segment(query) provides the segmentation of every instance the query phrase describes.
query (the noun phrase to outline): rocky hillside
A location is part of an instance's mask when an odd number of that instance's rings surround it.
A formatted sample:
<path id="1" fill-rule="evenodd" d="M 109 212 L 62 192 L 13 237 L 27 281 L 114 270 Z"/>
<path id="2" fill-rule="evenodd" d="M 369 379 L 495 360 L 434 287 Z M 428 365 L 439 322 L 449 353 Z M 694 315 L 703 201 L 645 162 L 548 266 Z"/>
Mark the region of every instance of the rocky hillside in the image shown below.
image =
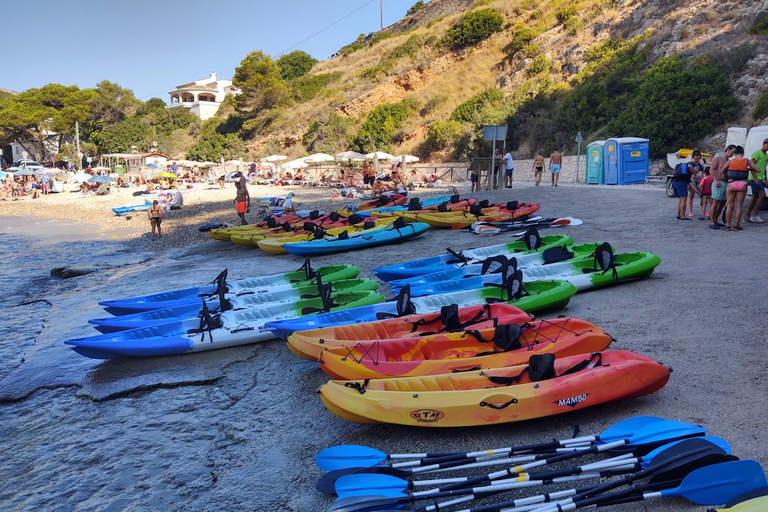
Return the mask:
<path id="1" fill-rule="evenodd" d="M 738 119 L 723 120 L 723 129 L 729 125 L 751 126 L 765 121 L 751 118 L 757 99 L 768 87 L 768 38 L 746 34 L 747 30 L 768 8 L 768 0 L 723 2 L 719 0 L 593 0 L 538 2 L 531 0 L 433 0 L 387 29 L 387 37 L 356 51 L 315 64 L 310 75 L 337 74 L 340 78 L 314 99 L 303 103 L 277 119 L 270 129 L 248 143 L 252 151 L 258 154 L 269 143 L 275 143 L 297 154 L 303 153 L 302 139 L 312 121 L 322 118 L 332 111 L 351 119 L 358 129 L 372 108 L 410 98 L 423 107 L 417 115 L 404 122 L 395 152 L 418 153 L 429 129 L 435 122 L 448 119 L 456 107 L 469 98 L 489 88 L 499 89 L 507 100 L 522 96 L 532 97 L 544 87 L 570 87 L 575 77 L 584 67 L 586 50 L 602 42 L 645 35 L 650 60 L 679 53 L 684 56 L 712 55 L 728 63 L 744 60 L 729 77 L 732 89 L 742 106 Z M 455 51 L 447 51 L 435 43 L 470 10 L 496 9 L 504 18 L 503 30 L 473 46 Z M 517 39 L 527 26 L 546 26 L 521 52 Z M 533 81 L 531 70 L 542 54 L 551 65 Z M 576 9 L 565 24 L 562 17 L 566 5 Z M 719 131 L 702 143 L 718 143 Z M 482 123 L 499 123 L 505 119 L 483 119 Z"/>

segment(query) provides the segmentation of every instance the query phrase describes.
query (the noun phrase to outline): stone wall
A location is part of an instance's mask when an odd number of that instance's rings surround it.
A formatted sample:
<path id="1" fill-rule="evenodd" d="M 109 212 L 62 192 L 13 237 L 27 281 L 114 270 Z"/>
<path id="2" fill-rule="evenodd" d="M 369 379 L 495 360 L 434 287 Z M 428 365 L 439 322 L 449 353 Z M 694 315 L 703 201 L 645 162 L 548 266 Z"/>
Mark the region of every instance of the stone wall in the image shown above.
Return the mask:
<path id="1" fill-rule="evenodd" d="M 577 183 L 577 158 L 574 154 L 570 156 L 564 156 L 559 181 L 563 183 Z M 514 181 L 534 182 L 533 165 L 533 159 L 527 159 L 521 160 L 515 159 L 515 164 Z M 672 171 L 668 166 L 665 160 L 651 160 L 650 167 L 650 175 L 653 176 L 665 175 Z M 586 183 L 586 155 L 581 155 L 578 159 L 578 183 Z M 551 182 L 551 174 L 549 171 L 549 159 L 546 157 L 545 162 L 544 170 L 542 174 L 542 183 L 546 183 Z"/>

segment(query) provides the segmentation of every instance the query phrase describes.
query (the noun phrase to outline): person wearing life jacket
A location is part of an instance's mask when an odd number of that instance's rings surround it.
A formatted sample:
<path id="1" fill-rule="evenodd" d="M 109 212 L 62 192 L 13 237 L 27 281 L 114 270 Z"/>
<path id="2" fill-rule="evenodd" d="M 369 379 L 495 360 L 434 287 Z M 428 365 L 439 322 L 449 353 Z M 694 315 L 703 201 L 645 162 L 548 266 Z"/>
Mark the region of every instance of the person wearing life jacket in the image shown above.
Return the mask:
<path id="1" fill-rule="evenodd" d="M 686 215 L 686 200 L 688 196 L 688 191 L 689 187 L 693 187 L 698 193 L 698 188 L 696 184 L 692 182 L 692 177 L 697 169 L 695 162 L 689 161 L 677 165 L 674 175 L 672 186 L 678 199 L 676 220 L 685 221 L 690 220 Z"/>
<path id="2" fill-rule="evenodd" d="M 748 182 L 749 178 L 756 179 L 760 171 L 750 160 L 744 157 L 744 150 L 743 146 L 736 146 L 734 158 L 725 164 L 724 169 L 727 184 L 726 193 L 727 200 L 726 207 L 726 226 L 725 231 L 739 231 L 744 230 L 740 225 L 744 200 L 747 190 Z M 730 225 L 733 218 L 734 226 Z"/>

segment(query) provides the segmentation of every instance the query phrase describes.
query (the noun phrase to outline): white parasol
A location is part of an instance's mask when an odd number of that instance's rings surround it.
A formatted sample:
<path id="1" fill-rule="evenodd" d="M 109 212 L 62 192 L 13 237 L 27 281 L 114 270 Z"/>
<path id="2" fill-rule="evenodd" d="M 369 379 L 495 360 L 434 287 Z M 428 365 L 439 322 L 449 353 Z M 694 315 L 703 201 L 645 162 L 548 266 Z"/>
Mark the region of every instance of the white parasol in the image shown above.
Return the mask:
<path id="1" fill-rule="evenodd" d="M 380 173 L 380 167 L 379 160 L 387 160 L 394 157 L 390 154 L 384 152 L 376 151 L 376 152 L 365 154 L 366 158 L 373 159 L 375 171 L 378 176 Z"/>

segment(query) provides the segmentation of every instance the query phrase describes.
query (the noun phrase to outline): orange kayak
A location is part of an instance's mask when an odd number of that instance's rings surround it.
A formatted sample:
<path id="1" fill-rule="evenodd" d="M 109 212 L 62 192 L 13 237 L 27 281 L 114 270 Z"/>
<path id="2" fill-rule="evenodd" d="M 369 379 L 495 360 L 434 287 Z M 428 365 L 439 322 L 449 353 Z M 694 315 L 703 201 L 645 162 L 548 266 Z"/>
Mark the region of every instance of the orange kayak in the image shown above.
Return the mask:
<path id="1" fill-rule="evenodd" d="M 585 321 L 571 318 L 563 318 L 519 324 L 509 324 L 477 330 L 471 330 L 455 333 L 443 333 L 425 337 L 367 342 L 348 342 L 332 348 L 328 347 L 320 354 L 319 361 L 321 369 L 333 378 L 350 380 L 371 378 L 404 377 L 474 371 L 484 368 L 499 368 L 525 364 L 531 355 L 549 353 L 562 357 L 604 350 L 610 345 L 612 338 L 598 327 Z"/>

